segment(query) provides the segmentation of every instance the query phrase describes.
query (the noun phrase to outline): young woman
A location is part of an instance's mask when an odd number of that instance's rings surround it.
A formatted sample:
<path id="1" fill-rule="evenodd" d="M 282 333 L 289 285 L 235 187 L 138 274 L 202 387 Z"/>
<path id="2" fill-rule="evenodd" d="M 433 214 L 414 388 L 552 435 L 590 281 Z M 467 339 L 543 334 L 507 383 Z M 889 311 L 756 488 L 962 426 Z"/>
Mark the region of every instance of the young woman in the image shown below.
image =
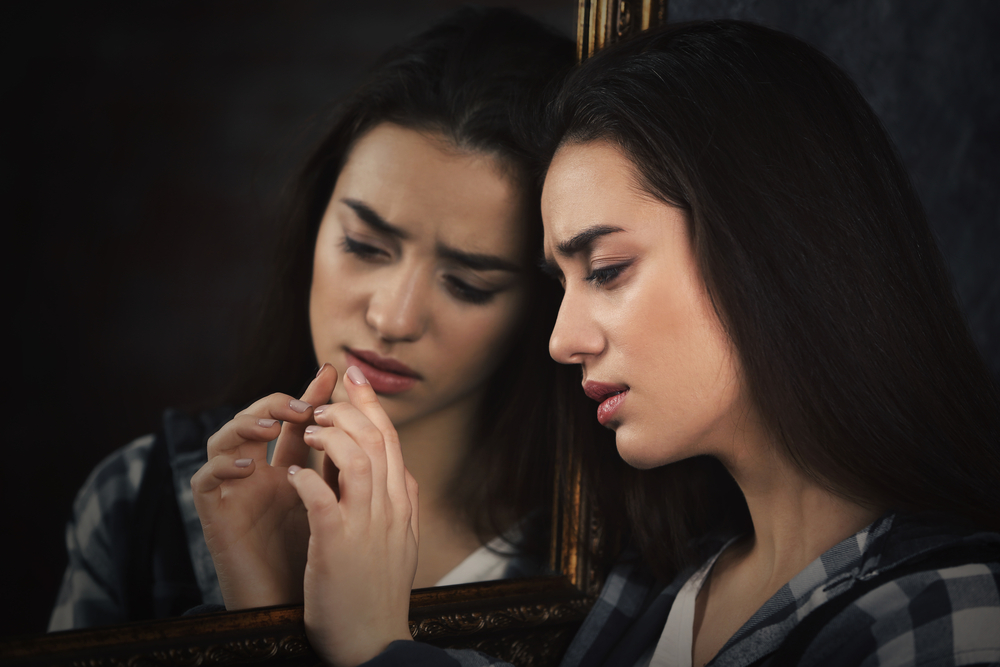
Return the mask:
<path id="1" fill-rule="evenodd" d="M 749 24 L 724 21 L 678 26 L 639 36 L 588 61 L 569 79 L 552 114 L 557 148 L 547 171 L 542 199 L 546 264 L 566 290 L 549 346 L 556 361 L 582 366 L 584 391 L 598 403 L 596 420 L 616 433 L 617 453 L 634 471 L 610 468 L 605 452 L 593 452 L 589 476 L 612 520 L 629 515 L 634 550 L 623 555 L 563 660 L 563 665 L 915 665 L 996 664 L 1000 657 L 1000 398 L 963 322 L 919 203 L 885 132 L 853 84 L 820 53 L 790 37 Z M 341 474 L 339 501 L 312 471 L 291 469 L 293 483 L 306 505 L 314 529 L 306 575 L 306 625 L 315 647 L 331 664 L 484 664 L 480 655 L 442 651 L 405 641 L 405 575 L 379 584 L 384 604 L 359 599 L 337 572 L 354 567 L 374 574 L 387 561 L 394 572 L 414 572 L 414 506 L 393 433 L 367 384 L 351 385 L 351 401 L 306 438 L 338 461 L 362 460 L 357 478 Z M 382 431 L 384 444 L 371 441 L 372 425 Z M 361 550 L 368 562 L 348 563 Z M 372 529 L 378 540 L 356 538 Z"/>
<path id="2" fill-rule="evenodd" d="M 193 418 L 169 412 L 161 436 L 140 440 L 103 463 L 80 494 L 69 530 L 70 563 L 50 630 L 177 614 L 204 602 L 235 608 L 301 601 L 308 528 L 301 503 L 287 480 L 287 466 L 308 464 L 303 432 L 332 400 L 347 399 L 336 375 L 354 364 L 364 370 L 396 428 L 412 472 L 422 489 L 423 538 L 416 587 L 501 578 L 539 571 L 552 478 L 552 439 L 568 437 L 551 406 L 576 400 L 575 378 L 546 359 L 544 343 L 557 310 L 558 294 L 535 266 L 539 238 L 538 189 L 529 173 L 538 142 L 533 136 L 548 87 L 573 64 L 573 44 L 514 11 L 465 9 L 386 55 L 369 77 L 337 110 L 329 132 L 306 166 L 294 195 L 276 288 L 263 310 L 264 329 L 248 356 L 231 405 L 251 405 L 237 415 L 223 409 Z M 266 443 L 277 440 L 269 464 Z"/>

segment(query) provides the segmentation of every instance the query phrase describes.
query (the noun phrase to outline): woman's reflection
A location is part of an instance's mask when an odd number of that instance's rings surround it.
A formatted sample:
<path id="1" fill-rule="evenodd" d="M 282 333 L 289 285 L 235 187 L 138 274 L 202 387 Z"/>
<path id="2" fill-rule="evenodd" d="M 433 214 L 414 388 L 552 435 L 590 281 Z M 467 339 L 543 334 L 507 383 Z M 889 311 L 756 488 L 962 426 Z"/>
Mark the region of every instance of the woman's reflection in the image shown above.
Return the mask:
<path id="1" fill-rule="evenodd" d="M 161 433 L 136 440 L 101 463 L 80 492 L 68 533 L 69 564 L 49 627 L 52 631 L 176 614 L 202 603 L 242 607 L 300 601 L 308 531 L 304 511 L 283 469 L 311 458 L 301 438 L 317 407 L 329 403 L 336 374 L 356 365 L 366 374 L 398 431 L 406 464 L 420 485 L 422 535 L 415 586 L 462 583 L 537 573 L 543 569 L 552 479 L 553 440 L 568 436 L 553 408 L 557 401 L 581 400 L 575 375 L 561 373 L 548 357 L 546 341 L 558 300 L 552 284 L 538 272 L 533 254 L 539 243 L 538 193 L 531 175 L 532 135 L 547 86 L 573 62 L 574 44 L 513 11 L 465 9 L 393 51 L 339 108 L 327 135 L 305 167 L 292 199 L 273 297 L 264 300 L 261 330 L 243 365 L 230 405 L 252 405 L 235 416 L 227 407 L 190 416 L 168 410 Z M 267 442 L 276 440 L 270 465 L 266 460 Z M 338 386 L 331 400 L 346 400 Z"/>

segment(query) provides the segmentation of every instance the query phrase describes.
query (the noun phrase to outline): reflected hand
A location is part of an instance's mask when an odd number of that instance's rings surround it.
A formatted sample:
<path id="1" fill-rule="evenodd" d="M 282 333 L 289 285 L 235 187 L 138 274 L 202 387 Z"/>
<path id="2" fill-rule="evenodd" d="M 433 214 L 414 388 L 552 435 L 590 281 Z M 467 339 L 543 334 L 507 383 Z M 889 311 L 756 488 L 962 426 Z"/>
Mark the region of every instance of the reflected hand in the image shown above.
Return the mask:
<path id="1" fill-rule="evenodd" d="M 326 363 L 299 400 L 279 393 L 265 397 L 238 414 L 208 440 L 208 461 L 191 479 L 194 501 L 216 569 L 227 610 L 301 602 L 309 531 L 305 508 L 288 480 L 287 469 L 291 465 L 307 466 L 310 451 L 303 438 L 305 428 L 314 423 L 313 406 L 328 403 L 337 381 L 337 370 Z M 278 437 L 271 465 L 266 462 L 267 443 Z"/>
<path id="2" fill-rule="evenodd" d="M 356 367 L 349 368 L 345 382 L 350 403 L 338 403 L 325 408 L 305 434 L 306 444 L 325 451 L 324 474 L 328 481 L 312 470 L 289 468 L 289 478 L 306 506 L 311 532 L 305 576 L 305 628 L 312 646 L 323 659 L 336 666 L 354 666 L 375 656 L 396 639 L 411 639 L 408 627 L 409 598 L 417 563 L 417 484 L 404 466 L 397 433 L 382 408 L 375 393 Z"/>

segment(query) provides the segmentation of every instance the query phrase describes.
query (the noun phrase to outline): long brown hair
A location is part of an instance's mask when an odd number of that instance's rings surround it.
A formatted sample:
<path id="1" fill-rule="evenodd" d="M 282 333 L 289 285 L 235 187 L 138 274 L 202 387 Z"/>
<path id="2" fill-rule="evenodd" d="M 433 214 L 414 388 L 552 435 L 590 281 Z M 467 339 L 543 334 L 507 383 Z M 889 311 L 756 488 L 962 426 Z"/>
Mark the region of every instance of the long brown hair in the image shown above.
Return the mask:
<path id="1" fill-rule="evenodd" d="M 648 33 L 598 54 L 570 77 L 551 116 L 556 143 L 610 140 L 632 161 L 647 193 L 686 212 L 696 257 L 711 298 L 741 361 L 744 386 L 783 452 L 805 472 L 836 493 L 862 503 L 904 511 L 943 511 L 984 528 L 1000 529 L 1000 395 L 968 331 L 920 203 L 886 131 L 849 78 L 817 50 L 782 33 L 734 20 L 677 25 Z M 630 516 L 632 529 L 650 564 L 666 577 L 684 562 L 690 538 L 728 523 L 749 529 L 747 508 L 734 482 L 718 462 L 701 457 L 644 473 L 603 462 L 592 468 L 594 487 L 608 513 Z"/>
<path id="2" fill-rule="evenodd" d="M 276 278 L 260 309 L 261 323 L 230 393 L 230 403 L 239 406 L 275 390 L 297 395 L 313 375 L 317 365 L 310 334 L 308 308 L 314 246 L 319 225 L 338 175 L 355 140 L 383 121 L 442 135 L 460 149 L 493 155 L 528 193 L 532 203 L 524 224 L 531 230 L 527 252 L 537 252 L 541 234 L 537 185 L 528 175 L 539 159 L 537 132 L 543 104 L 551 88 L 574 64 L 574 44 L 513 10 L 465 8 L 386 54 L 364 82 L 335 109 L 327 134 L 304 167 L 290 194 L 282 241 L 277 251 Z M 556 366 L 547 356 L 547 340 L 558 306 L 558 291 L 531 266 L 529 302 L 525 310 L 519 336 L 489 382 L 483 405 L 479 408 L 478 436 L 466 452 L 450 491 L 452 506 L 463 512 L 482 538 L 497 533 L 534 510 L 544 512 L 550 504 L 555 443 L 569 433 L 554 404 L 583 401 L 578 377 Z M 538 549 L 546 542 L 539 535 Z"/>

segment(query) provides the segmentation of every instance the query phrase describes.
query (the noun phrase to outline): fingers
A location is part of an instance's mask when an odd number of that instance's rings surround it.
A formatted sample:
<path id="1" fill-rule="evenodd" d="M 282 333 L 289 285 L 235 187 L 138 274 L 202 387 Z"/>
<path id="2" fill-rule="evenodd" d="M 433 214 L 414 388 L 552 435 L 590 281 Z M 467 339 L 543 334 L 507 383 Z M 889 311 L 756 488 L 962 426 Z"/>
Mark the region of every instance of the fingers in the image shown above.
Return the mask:
<path id="1" fill-rule="evenodd" d="M 224 454 L 216 456 L 211 459 L 195 473 L 191 480 L 192 490 L 196 496 L 210 493 L 220 486 L 225 481 L 235 479 L 242 479 L 251 476 L 256 468 L 255 461 L 251 458 L 237 458 L 237 455 Z"/>
<path id="2" fill-rule="evenodd" d="M 307 411 L 309 419 L 286 422 L 283 426 L 277 442 L 271 464 L 277 467 L 287 467 L 291 465 L 307 466 L 309 457 L 309 450 L 303 440 L 303 429 L 313 422 L 313 411 Z M 336 368 L 326 362 L 319 370 L 316 376 L 306 389 L 302 396 L 301 401 L 311 406 L 322 406 L 329 403 L 338 379 L 338 374 Z"/>
<path id="3" fill-rule="evenodd" d="M 397 432 L 382 406 L 374 390 L 358 367 L 350 367 L 345 375 L 345 387 L 350 401 L 380 432 L 383 440 L 380 456 L 385 456 L 386 474 L 386 487 L 390 497 L 396 505 L 401 505 L 408 500 L 405 468 Z"/>
<path id="4" fill-rule="evenodd" d="M 355 366 L 351 366 L 345 374 L 345 386 L 350 402 L 376 426 L 385 435 L 391 434 L 392 439 L 396 438 L 395 428 L 383 409 L 375 392 L 361 370 Z"/>
<path id="5" fill-rule="evenodd" d="M 261 417 L 251 414 L 242 413 L 236 416 L 208 440 L 208 455 L 209 461 L 218 456 L 228 456 L 232 458 L 253 458 L 261 461 L 266 460 L 267 442 L 276 437 L 280 431 L 280 422 L 275 418 Z"/>
<path id="6" fill-rule="evenodd" d="M 413 532 L 415 543 L 419 546 L 418 505 L 418 485 L 416 481 L 406 469 L 405 472 L 406 488 L 410 506 L 411 514 L 410 518 L 411 530 Z"/>
<path id="7" fill-rule="evenodd" d="M 289 481 L 298 494 L 306 509 L 311 533 L 317 534 L 329 534 L 338 528 L 341 523 L 341 517 L 339 504 L 333 491 L 316 472 L 310 469 L 292 465 L 289 469 Z"/>
<path id="8" fill-rule="evenodd" d="M 331 487 L 338 498 L 340 497 L 339 477 L 340 471 L 329 456 L 322 456 L 321 475 L 324 481 Z"/>
<path id="9" fill-rule="evenodd" d="M 317 425 L 311 425 L 306 429 L 305 437 L 313 447 L 322 448 L 326 455 L 338 471 L 337 485 L 340 501 L 346 510 L 357 511 L 366 517 L 374 508 L 383 504 L 378 499 L 379 494 L 384 495 L 384 482 L 378 487 L 378 491 L 373 494 L 373 464 L 369 455 L 357 442 L 356 437 L 337 427 L 321 427 Z M 326 485 L 333 492 L 332 485 Z"/>
<path id="10" fill-rule="evenodd" d="M 338 403 L 327 406 L 315 417 L 317 424 L 304 429 L 305 443 L 316 448 L 322 444 L 333 465 L 324 464 L 324 476 L 330 482 L 331 472 L 336 471 L 341 502 L 347 498 L 360 503 L 362 494 L 368 495 L 372 513 L 386 514 L 388 510 L 411 527 L 415 537 L 417 533 L 416 514 L 416 483 L 405 469 L 397 433 L 371 386 L 357 367 L 351 367 L 345 376 L 345 386 L 351 403 Z M 367 469 L 358 454 L 365 454 L 369 461 Z M 349 439 L 357 448 L 353 451 L 347 444 Z M 359 482 L 355 482 L 355 475 L 363 476 Z"/>
<path id="11" fill-rule="evenodd" d="M 379 508 L 385 506 L 387 468 L 385 439 L 382 431 L 378 428 L 356 407 L 350 403 L 336 403 L 329 406 L 316 418 L 318 423 L 317 427 L 310 427 L 305 430 L 305 441 L 314 447 L 318 431 L 331 430 L 345 434 L 355 443 L 359 453 L 366 455 L 369 460 L 373 499 L 373 504 Z M 337 479 L 350 478 L 351 471 L 345 470 L 340 461 L 327 450 L 333 462 L 341 472 Z"/>
<path id="12" fill-rule="evenodd" d="M 281 422 L 307 422 L 311 420 L 311 405 L 282 393 L 276 393 L 261 399 L 237 415 L 208 440 L 208 454 L 209 458 L 249 445 L 264 445 L 253 452 L 240 451 L 240 456 L 248 456 L 262 461 L 264 457 L 258 452 L 266 450 L 266 443 L 278 437 L 281 429 Z"/>
<path id="13" fill-rule="evenodd" d="M 317 372 L 316 376 L 306 389 L 306 390 L 300 399 L 314 406 L 324 405 L 330 403 L 332 399 L 332 394 L 338 381 L 338 373 L 336 368 L 330 363 L 324 363 Z"/>

